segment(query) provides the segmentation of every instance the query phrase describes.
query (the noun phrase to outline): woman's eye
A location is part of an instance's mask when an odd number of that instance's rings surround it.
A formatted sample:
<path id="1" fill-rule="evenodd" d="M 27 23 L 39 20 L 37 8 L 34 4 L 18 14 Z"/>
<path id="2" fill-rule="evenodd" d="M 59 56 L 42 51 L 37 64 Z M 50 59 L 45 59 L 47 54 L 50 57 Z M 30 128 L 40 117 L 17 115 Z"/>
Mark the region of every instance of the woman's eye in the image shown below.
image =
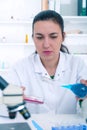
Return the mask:
<path id="1" fill-rule="evenodd" d="M 42 39 L 44 37 L 37 37 L 37 39 Z"/>
<path id="2" fill-rule="evenodd" d="M 53 39 L 54 39 L 58 37 L 59 36 L 49 36 Z"/>

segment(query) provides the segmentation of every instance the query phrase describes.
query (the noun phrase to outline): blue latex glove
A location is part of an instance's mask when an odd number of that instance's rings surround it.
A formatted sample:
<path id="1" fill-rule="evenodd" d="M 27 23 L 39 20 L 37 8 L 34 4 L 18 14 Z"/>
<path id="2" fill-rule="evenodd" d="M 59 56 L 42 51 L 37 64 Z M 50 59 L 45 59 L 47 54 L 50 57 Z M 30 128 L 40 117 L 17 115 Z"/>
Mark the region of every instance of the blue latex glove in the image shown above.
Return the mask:
<path id="1" fill-rule="evenodd" d="M 63 85 L 62 87 L 70 89 L 76 96 L 80 98 L 84 98 L 87 94 L 87 86 L 86 86 L 83 84 L 79 83 L 77 84 Z"/>

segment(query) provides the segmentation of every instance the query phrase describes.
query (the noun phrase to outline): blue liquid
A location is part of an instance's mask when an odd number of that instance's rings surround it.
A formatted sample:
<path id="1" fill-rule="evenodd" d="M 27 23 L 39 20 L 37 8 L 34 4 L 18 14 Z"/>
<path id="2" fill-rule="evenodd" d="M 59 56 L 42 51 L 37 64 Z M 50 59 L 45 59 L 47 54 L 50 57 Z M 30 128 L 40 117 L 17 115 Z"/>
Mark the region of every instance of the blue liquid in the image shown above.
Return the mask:
<path id="1" fill-rule="evenodd" d="M 77 84 L 65 85 L 61 87 L 63 87 L 69 89 L 78 97 L 80 98 L 84 98 L 87 94 L 87 86 L 86 86 L 83 84 L 79 83 Z"/>

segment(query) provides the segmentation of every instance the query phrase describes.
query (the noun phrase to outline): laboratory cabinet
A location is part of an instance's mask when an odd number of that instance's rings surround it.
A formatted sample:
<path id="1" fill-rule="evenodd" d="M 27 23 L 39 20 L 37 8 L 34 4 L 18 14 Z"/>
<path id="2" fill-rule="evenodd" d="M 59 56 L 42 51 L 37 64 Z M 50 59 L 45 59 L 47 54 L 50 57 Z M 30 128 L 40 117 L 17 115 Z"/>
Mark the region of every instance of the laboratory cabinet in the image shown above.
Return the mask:
<path id="1" fill-rule="evenodd" d="M 87 0 L 66 0 L 68 1 L 62 0 L 57 0 L 55 1 L 58 6 L 59 3 L 59 9 L 57 9 L 57 5 L 55 10 L 59 12 L 63 17 L 64 18 L 64 22 L 65 30 L 64 30 L 66 33 L 66 38 L 64 44 L 67 45 L 71 53 L 80 54 L 87 54 Z M 80 5 L 78 4 L 82 4 L 82 5 L 84 4 L 80 2 L 83 1 L 81 2 L 85 2 L 86 10 L 86 14 L 84 15 L 80 15 L 78 14 L 79 8 Z M 81 9 L 82 11 L 82 8 Z"/>
<path id="2" fill-rule="evenodd" d="M 83 15 L 84 14 L 79 15 L 78 12 L 78 1 L 82 1 L 80 0 L 31 0 L 33 1 L 27 0 L 2 0 L 4 1 L 0 1 L 0 74 L 3 74 L 8 71 L 9 68 L 17 61 L 24 57 L 29 55 L 30 54 L 34 51 L 35 51 L 35 47 L 33 43 L 32 36 L 32 21 L 34 16 L 40 11 L 49 9 L 54 10 L 58 12 L 63 16 L 64 20 L 65 31 L 66 33 L 65 40 L 63 44 L 67 46 L 69 48 L 70 52 L 82 57 L 87 63 L 86 58 L 87 60 L 87 14 Z M 87 9 L 87 4 L 85 5 Z M 87 0 L 85 0 L 86 2 L 87 2 Z"/>
<path id="3" fill-rule="evenodd" d="M 67 46 L 71 54 L 72 53 L 78 56 L 79 56 L 84 59 L 87 64 L 87 61 L 87 34 L 87 0 L 54 0 L 54 2 L 56 2 L 55 10 L 57 11 L 63 16 L 64 20 L 64 24 L 65 30 L 64 30 L 66 34 L 64 44 L 65 45 Z M 85 15 L 83 12 L 83 6 L 85 9 Z M 79 13 L 79 11 L 81 12 L 83 13 Z"/>

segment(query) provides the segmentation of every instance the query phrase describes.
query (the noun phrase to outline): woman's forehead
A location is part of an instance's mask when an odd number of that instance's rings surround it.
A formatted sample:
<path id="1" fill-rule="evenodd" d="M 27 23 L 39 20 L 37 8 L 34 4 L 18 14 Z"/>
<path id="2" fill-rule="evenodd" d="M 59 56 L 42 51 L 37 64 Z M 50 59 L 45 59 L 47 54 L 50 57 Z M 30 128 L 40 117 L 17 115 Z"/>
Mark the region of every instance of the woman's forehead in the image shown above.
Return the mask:
<path id="1" fill-rule="evenodd" d="M 35 22 L 34 29 L 34 30 L 41 31 L 39 30 L 45 31 L 43 30 L 48 31 L 55 30 L 53 31 L 61 30 L 59 25 L 54 23 L 55 22 L 49 21 L 40 21 L 36 23 Z"/>

